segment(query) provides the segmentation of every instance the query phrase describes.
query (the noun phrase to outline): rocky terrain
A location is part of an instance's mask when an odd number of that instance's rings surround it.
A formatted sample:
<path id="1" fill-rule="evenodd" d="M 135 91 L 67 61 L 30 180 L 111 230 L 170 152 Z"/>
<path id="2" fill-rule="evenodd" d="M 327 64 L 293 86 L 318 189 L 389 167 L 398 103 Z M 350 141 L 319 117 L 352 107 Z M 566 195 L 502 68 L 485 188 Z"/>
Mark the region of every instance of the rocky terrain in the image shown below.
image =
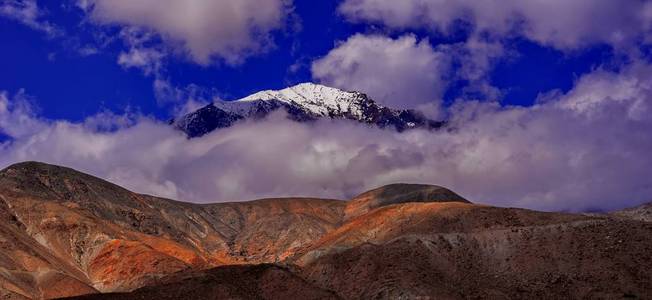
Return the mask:
<path id="1" fill-rule="evenodd" d="M 259 120 L 276 111 L 284 111 L 289 119 L 298 122 L 309 122 L 324 118 L 337 119 L 345 119 L 368 124 L 382 128 L 388 127 L 401 131 L 416 128 L 435 129 L 441 127 L 444 123 L 429 119 L 421 113 L 415 110 L 395 109 L 380 105 L 363 93 L 346 91 L 311 83 L 303 83 L 277 91 L 262 91 L 238 100 L 228 101 L 217 101 L 184 116 L 172 121 L 174 127 L 185 132 L 190 137 L 199 137 L 220 128 L 226 128 L 244 120 Z"/>
<path id="2" fill-rule="evenodd" d="M 626 209 L 618 211 L 612 213 L 613 216 L 620 217 L 627 219 L 631 219 L 643 221 L 652 222 L 652 202 L 637 207 Z"/>
<path id="3" fill-rule="evenodd" d="M 85 289 L 74 288 L 71 284 L 63 285 L 81 293 L 94 291 L 109 292 L 131 290 L 170 273 L 230 264 L 271 263 L 283 260 L 297 249 L 338 226 L 342 218 L 343 201 L 316 199 L 266 199 L 248 202 L 201 205 L 185 203 L 133 193 L 103 180 L 62 167 L 30 162 L 14 165 L 0 172 L 0 211 L 3 248 L 0 252 L 0 277 L 2 290 L 7 293 L 33 297 L 49 297 L 51 285 L 49 281 L 73 281 Z M 68 294 L 64 291 L 54 296 Z"/>
<path id="4" fill-rule="evenodd" d="M 305 198 L 266 199 L 247 202 L 206 204 L 191 204 L 134 193 L 100 179 L 67 168 L 33 162 L 15 164 L 0 172 L 0 296 L 5 299 L 37 299 L 78 296 L 84 299 L 225 299 L 289 299 L 431 298 L 442 299 L 484 298 L 510 299 L 515 298 L 652 298 L 652 225 L 649 218 L 650 205 L 602 215 L 554 213 L 476 205 L 447 189 L 436 186 L 401 184 L 389 185 L 363 193 L 348 201 Z"/>

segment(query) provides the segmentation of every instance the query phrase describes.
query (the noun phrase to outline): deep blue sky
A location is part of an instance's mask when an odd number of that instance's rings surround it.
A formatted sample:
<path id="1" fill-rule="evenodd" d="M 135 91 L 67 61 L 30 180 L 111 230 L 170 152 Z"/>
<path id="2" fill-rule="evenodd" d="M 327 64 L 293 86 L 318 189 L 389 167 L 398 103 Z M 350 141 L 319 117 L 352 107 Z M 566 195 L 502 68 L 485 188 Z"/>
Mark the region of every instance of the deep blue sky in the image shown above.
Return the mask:
<path id="1" fill-rule="evenodd" d="M 47 20 L 66 31 L 63 36 L 51 37 L 13 20 L 0 18 L 0 89 L 14 94 L 21 88 L 32 97 L 42 116 L 54 119 L 79 120 L 105 109 L 121 112 L 127 108 L 163 119 L 170 118 L 170 107 L 156 103 L 152 87 L 153 76 L 148 76 L 138 69 L 124 69 L 116 63 L 118 54 L 126 48 L 119 40 L 101 49 L 96 55 L 82 56 L 75 50 L 79 47 L 96 43 L 91 26 L 85 26 L 82 11 L 74 7 L 61 5 L 57 2 L 43 2 L 47 12 Z M 214 92 L 224 99 L 235 99 L 263 89 L 278 89 L 300 82 L 311 81 L 310 62 L 327 54 L 337 43 L 356 33 L 367 33 L 379 31 L 376 27 L 349 23 L 336 13 L 337 1 L 296 1 L 295 14 L 300 20 L 300 30 L 289 29 L 274 33 L 275 47 L 268 52 L 248 58 L 243 64 L 234 66 L 218 63 L 207 66 L 197 65 L 179 56 L 168 59 L 164 73 L 174 86 L 185 86 L 192 84 Z M 569 90 L 576 78 L 610 59 L 612 53 L 608 47 L 596 47 L 565 53 L 524 40 L 516 39 L 507 42 L 516 55 L 500 59 L 490 75 L 490 83 L 503 91 L 502 103 L 518 105 L 531 105 L 539 94 L 555 89 Z M 431 33 L 415 31 L 419 38 L 428 38 L 434 47 L 440 42 L 449 42 L 455 38 L 444 39 Z M 445 95 L 449 100 L 458 95 L 465 82 L 457 82 Z M 297 71 L 290 71 L 290 66 L 297 63 L 303 66 Z M 385 32 L 391 36 L 401 36 L 403 31 Z M 115 34 L 118 30 L 108 28 L 106 33 Z"/>

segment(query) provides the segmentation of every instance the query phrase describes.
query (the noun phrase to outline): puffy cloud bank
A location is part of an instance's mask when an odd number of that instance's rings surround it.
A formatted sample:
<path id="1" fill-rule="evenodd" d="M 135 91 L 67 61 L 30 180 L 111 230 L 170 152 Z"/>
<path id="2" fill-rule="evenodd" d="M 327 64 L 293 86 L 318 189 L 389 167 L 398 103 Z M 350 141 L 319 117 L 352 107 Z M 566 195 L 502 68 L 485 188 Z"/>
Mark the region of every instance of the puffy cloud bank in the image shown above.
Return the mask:
<path id="1" fill-rule="evenodd" d="M 433 47 L 427 39 L 418 40 L 415 35 L 407 34 L 395 39 L 380 35 L 370 35 L 356 34 L 340 44 L 323 57 L 313 62 L 311 70 L 314 79 L 327 85 L 347 90 L 364 91 L 384 105 L 395 107 L 420 108 L 436 114 L 443 95 L 451 81 L 460 79 L 468 81 L 471 88 L 492 96 L 497 93 L 487 82 L 487 74 L 491 69 L 493 60 L 503 55 L 504 50 L 502 45 L 474 38 L 461 43 L 443 44 Z M 452 67 L 457 64 L 457 68 Z"/>
<path id="2" fill-rule="evenodd" d="M 102 177 L 133 190 L 189 201 L 204 202 L 242 200 L 263 197 L 298 195 L 344 198 L 383 184 L 398 182 L 418 182 L 444 185 L 479 203 L 550 210 L 615 209 L 652 200 L 652 86 L 652 66 L 635 62 L 618 73 L 599 69 L 578 79 L 575 88 L 568 93 L 549 94 L 533 107 L 507 107 L 485 102 L 461 102 L 449 108 L 452 129 L 433 132 L 416 130 L 403 133 L 377 129 L 343 121 L 325 121 L 312 124 L 297 124 L 277 115 L 261 122 L 245 123 L 195 139 L 189 140 L 165 124 L 140 116 L 125 116 L 102 113 L 79 123 L 41 119 L 31 111 L 23 95 L 0 94 L 0 131 L 12 138 L 0 146 L 0 167 L 22 160 L 38 160 L 73 167 Z"/>
<path id="3" fill-rule="evenodd" d="M 326 56 L 314 62 L 312 66 L 313 77 L 327 85 L 349 90 L 367 91 L 372 97 L 387 105 L 394 106 L 409 106 L 438 101 L 443 93 L 445 82 L 444 77 L 450 65 L 450 60 L 448 55 L 434 49 L 427 40 L 418 41 L 414 35 L 407 35 L 395 40 L 384 36 L 367 36 L 358 34 L 353 36 L 333 50 Z"/>
<path id="4" fill-rule="evenodd" d="M 594 43 L 605 43 L 613 45 L 630 44 L 650 33 L 652 22 L 652 5 L 649 1 L 593 0 L 553 0 L 549 1 L 499 0 L 478 1 L 474 0 L 346 0 L 339 7 L 340 12 L 352 21 L 378 23 L 395 29 L 418 28 L 424 27 L 449 35 L 461 21 L 472 24 L 477 32 L 486 32 L 502 36 L 521 35 L 536 42 L 562 49 L 574 49 Z"/>
<path id="5" fill-rule="evenodd" d="M 170 47 L 188 53 L 192 60 L 201 64 L 209 64 L 215 58 L 222 59 L 228 63 L 239 63 L 246 57 L 266 50 L 271 44 L 270 35 L 271 31 L 281 28 L 288 12 L 291 1 L 279 0 L 258 1 L 254 0 L 192 0 L 188 1 L 168 0 L 80 0 L 77 4 L 86 11 L 94 22 L 102 24 L 115 24 L 125 26 L 134 26 L 150 30 L 161 36 Z M 139 60 L 141 56 L 133 51 L 124 59 Z"/>

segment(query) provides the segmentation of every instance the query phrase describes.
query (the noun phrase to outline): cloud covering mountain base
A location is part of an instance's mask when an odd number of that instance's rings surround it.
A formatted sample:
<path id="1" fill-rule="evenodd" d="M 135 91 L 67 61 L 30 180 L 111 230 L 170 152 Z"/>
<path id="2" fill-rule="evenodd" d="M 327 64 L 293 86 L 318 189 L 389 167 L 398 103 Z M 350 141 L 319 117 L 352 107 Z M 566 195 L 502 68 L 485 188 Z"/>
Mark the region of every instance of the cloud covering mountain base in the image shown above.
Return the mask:
<path id="1" fill-rule="evenodd" d="M 397 182 L 431 183 L 449 187 L 473 202 L 547 210 L 607 210 L 634 205 L 652 200 L 652 101 L 651 66 L 644 63 L 633 63 L 618 72 L 599 69 L 578 79 L 574 88 L 566 93 L 550 93 L 533 107 L 501 107 L 498 103 L 461 101 L 446 109 L 450 122 L 450 129 L 437 131 L 414 130 L 402 133 L 374 128 L 347 121 L 322 121 L 308 124 L 294 123 L 278 113 L 260 122 L 247 122 L 191 140 L 167 124 L 140 115 L 101 113 L 77 123 L 43 119 L 31 110 L 25 95 L 0 94 L 0 131 L 11 138 L 0 145 L 0 167 L 26 160 L 36 160 L 68 166 L 99 176 L 136 191 L 193 202 L 236 201 L 264 197 L 297 195 L 344 198 L 383 184 Z"/>

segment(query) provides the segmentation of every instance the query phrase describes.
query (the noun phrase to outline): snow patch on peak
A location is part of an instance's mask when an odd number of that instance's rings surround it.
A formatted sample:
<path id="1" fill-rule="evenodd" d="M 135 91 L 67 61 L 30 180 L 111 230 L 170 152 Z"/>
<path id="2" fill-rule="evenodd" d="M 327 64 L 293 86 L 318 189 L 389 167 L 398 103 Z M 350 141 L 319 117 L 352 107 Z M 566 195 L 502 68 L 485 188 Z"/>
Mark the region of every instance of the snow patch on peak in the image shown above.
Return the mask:
<path id="1" fill-rule="evenodd" d="M 345 94 L 355 94 L 355 92 L 347 92 L 334 88 L 308 82 L 306 82 L 280 90 L 267 90 L 258 92 L 236 101 L 240 101 L 244 102 L 248 101 L 267 100 L 280 100 L 286 102 L 292 101 L 296 103 L 309 102 L 316 98 L 331 100 L 335 99 L 338 95 Z"/>
<path id="2" fill-rule="evenodd" d="M 302 83 L 297 85 L 280 90 L 270 90 L 262 91 L 234 101 L 219 101 L 219 107 L 228 107 L 232 110 L 238 108 L 245 110 L 249 109 L 252 103 L 264 101 L 278 101 L 286 104 L 299 106 L 315 114 L 323 116 L 328 116 L 332 113 L 340 114 L 343 113 L 348 113 L 354 116 L 362 116 L 361 102 L 367 99 L 365 95 L 361 93 L 344 91 L 339 89 L 313 83 Z"/>

